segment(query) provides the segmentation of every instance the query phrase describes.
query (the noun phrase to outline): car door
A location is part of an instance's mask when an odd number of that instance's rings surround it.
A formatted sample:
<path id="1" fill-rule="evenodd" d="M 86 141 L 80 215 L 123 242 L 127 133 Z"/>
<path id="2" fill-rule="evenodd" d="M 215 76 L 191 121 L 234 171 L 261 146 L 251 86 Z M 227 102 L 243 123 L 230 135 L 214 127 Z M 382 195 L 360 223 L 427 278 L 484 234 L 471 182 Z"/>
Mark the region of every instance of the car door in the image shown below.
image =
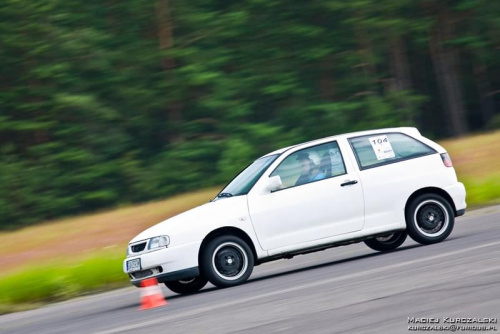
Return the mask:
<path id="1" fill-rule="evenodd" d="M 301 248 L 299 244 L 357 231 L 362 229 L 364 220 L 364 208 L 362 188 L 357 175 L 351 162 L 344 159 L 346 149 L 350 149 L 346 143 L 341 143 L 342 150 L 337 140 L 290 152 L 274 170 L 267 171 L 248 195 L 248 203 L 250 216 L 260 244 L 264 250 L 275 250 L 285 247 L 291 247 Z M 281 176 L 282 184 L 281 188 L 272 192 L 265 190 L 267 179 L 277 175 Z M 311 167 L 316 169 L 308 178 L 304 176 L 304 162 L 306 155 L 311 161 Z"/>

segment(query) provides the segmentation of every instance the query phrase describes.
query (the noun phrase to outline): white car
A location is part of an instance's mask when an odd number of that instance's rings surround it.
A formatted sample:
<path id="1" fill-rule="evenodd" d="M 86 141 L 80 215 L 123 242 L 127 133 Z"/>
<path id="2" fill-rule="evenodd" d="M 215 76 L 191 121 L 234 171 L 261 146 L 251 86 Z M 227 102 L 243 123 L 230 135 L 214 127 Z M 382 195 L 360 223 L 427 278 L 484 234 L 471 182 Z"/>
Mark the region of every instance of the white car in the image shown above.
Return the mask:
<path id="1" fill-rule="evenodd" d="M 123 269 L 130 276 L 132 284 L 138 286 L 142 279 L 155 277 L 173 291 L 179 293 L 192 293 L 204 287 L 208 281 L 219 287 L 233 286 L 248 280 L 254 266 L 270 261 L 362 241 L 371 248 L 378 251 L 392 250 L 400 246 L 408 236 L 422 244 L 431 244 L 445 240 L 453 230 L 455 217 L 465 214 L 465 186 L 458 181 L 449 156 L 444 148 L 421 135 L 416 128 L 390 128 L 333 136 L 281 149 L 257 159 L 239 174 L 210 202 L 164 221 L 142 232 L 130 242 Z"/>

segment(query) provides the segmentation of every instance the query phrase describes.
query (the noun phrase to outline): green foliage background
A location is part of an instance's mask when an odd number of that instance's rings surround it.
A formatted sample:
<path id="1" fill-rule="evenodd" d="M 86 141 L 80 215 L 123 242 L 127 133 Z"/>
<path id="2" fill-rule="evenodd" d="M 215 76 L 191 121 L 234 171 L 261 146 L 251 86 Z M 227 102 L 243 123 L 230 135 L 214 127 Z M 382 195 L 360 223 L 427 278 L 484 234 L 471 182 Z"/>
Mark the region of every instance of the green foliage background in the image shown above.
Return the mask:
<path id="1" fill-rule="evenodd" d="M 216 1 L 212 0 L 86 0 L 3 0 L 0 6 L 0 222 L 0 228 L 18 227 L 45 219 L 84 212 L 119 204 L 144 201 L 176 193 L 227 182 L 235 173 L 261 154 L 286 145 L 343 132 L 380 127 L 414 125 L 431 137 L 455 136 L 500 125 L 498 92 L 500 87 L 500 2 L 481 0 L 313 0 L 309 1 L 271 0 Z"/>

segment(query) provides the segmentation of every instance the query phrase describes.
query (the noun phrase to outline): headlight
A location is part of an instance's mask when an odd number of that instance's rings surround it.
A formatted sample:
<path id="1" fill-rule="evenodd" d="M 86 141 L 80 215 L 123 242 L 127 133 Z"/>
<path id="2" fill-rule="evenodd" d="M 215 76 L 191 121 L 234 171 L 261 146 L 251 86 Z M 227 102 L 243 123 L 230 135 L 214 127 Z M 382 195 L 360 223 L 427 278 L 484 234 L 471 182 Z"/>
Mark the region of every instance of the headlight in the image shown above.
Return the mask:
<path id="1" fill-rule="evenodd" d="M 148 250 L 150 250 L 162 247 L 166 247 L 169 245 L 170 241 L 169 237 L 167 236 L 157 236 L 159 237 L 154 237 L 150 239 L 148 246 Z"/>

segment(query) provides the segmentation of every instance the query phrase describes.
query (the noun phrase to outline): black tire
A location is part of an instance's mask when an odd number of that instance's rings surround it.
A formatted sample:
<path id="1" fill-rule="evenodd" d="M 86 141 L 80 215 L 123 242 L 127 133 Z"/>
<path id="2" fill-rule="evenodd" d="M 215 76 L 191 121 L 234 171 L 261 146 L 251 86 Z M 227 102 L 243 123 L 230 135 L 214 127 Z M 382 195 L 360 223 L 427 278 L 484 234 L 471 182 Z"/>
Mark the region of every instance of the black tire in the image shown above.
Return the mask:
<path id="1" fill-rule="evenodd" d="M 398 231 L 386 236 L 377 237 L 372 239 L 365 240 L 364 243 L 370 248 L 377 251 L 388 251 L 393 250 L 397 248 L 403 244 L 407 237 L 406 231 Z"/>
<path id="2" fill-rule="evenodd" d="M 412 239 L 421 244 L 431 244 L 440 242 L 446 239 L 452 231 L 454 226 L 454 212 L 449 202 L 441 196 L 434 194 L 424 194 L 415 198 L 409 205 L 405 213 L 408 233 Z"/>
<path id="3" fill-rule="evenodd" d="M 246 281 L 252 273 L 254 264 L 254 257 L 252 251 L 245 241 L 238 237 L 230 235 L 226 235 L 217 237 L 210 241 L 202 251 L 200 258 L 200 268 L 203 276 L 207 278 L 212 284 L 218 287 L 231 287 L 242 283 Z"/>
<path id="4" fill-rule="evenodd" d="M 194 293 L 202 289 L 208 282 L 208 280 L 200 276 L 190 279 L 165 282 L 166 287 L 172 291 L 179 294 L 187 294 Z"/>

